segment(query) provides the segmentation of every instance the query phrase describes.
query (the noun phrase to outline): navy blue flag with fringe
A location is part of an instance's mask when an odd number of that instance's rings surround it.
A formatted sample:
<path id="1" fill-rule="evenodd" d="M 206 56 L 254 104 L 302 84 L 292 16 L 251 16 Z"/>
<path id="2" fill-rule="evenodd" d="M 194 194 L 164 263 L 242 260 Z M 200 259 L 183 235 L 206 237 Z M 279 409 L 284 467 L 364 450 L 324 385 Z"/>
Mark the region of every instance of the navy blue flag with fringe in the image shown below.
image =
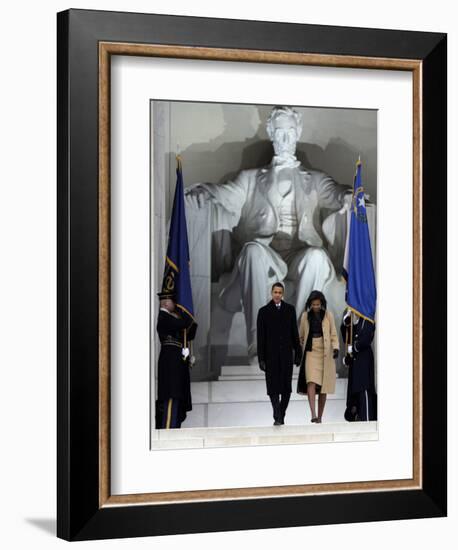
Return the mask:
<path id="1" fill-rule="evenodd" d="M 347 283 L 346 300 L 349 309 L 359 316 L 375 323 L 376 301 L 376 286 L 366 209 L 364 188 L 362 184 L 361 171 L 361 163 L 359 159 L 356 166 L 349 228 L 347 239 L 343 271 L 343 275 Z"/>
<path id="2" fill-rule="evenodd" d="M 188 315 L 194 320 L 194 313 L 190 275 L 190 261 L 187 229 L 184 199 L 184 191 L 181 160 L 177 156 L 176 185 L 170 227 L 164 274 L 161 295 L 165 297 L 168 295 L 173 296 L 177 307 L 183 312 Z"/>

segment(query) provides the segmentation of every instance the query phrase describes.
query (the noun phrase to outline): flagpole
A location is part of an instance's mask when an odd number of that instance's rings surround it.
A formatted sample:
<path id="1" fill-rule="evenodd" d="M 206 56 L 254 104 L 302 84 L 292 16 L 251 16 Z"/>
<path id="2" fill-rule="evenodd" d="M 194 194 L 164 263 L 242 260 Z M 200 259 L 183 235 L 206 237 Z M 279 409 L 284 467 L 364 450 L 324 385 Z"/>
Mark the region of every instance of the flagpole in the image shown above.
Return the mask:
<path id="1" fill-rule="evenodd" d="M 180 147 L 178 142 L 177 144 L 177 150 L 176 157 L 177 167 L 177 171 L 182 172 L 182 159 L 180 153 Z M 187 328 L 183 329 L 183 343 L 182 350 L 185 350 L 187 347 Z M 184 361 L 186 361 L 189 354 L 187 355 L 182 355 L 183 362 Z"/>
<path id="2" fill-rule="evenodd" d="M 177 167 L 177 171 L 182 172 L 182 162 L 180 154 L 180 147 L 178 142 L 177 144 L 177 150 L 176 157 Z M 183 341 L 182 352 L 187 346 L 187 330 L 183 328 Z M 187 357 L 183 354 L 182 357 L 183 361 L 186 361 Z"/>

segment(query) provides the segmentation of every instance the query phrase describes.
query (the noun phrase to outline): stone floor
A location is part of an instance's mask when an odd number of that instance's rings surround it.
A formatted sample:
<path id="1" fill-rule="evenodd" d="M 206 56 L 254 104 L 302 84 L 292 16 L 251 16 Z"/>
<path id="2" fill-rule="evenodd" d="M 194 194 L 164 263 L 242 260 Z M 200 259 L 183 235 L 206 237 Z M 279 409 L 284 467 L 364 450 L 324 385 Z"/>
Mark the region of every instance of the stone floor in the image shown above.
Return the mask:
<path id="1" fill-rule="evenodd" d="M 269 426 L 222 427 L 214 428 L 187 428 L 167 430 L 155 430 L 152 443 L 152 450 L 181 449 L 193 449 L 263 445 L 307 444 L 314 443 L 324 443 L 358 441 L 373 441 L 378 439 L 377 422 L 339 422 L 337 423 L 307 424 L 297 425 Z"/>

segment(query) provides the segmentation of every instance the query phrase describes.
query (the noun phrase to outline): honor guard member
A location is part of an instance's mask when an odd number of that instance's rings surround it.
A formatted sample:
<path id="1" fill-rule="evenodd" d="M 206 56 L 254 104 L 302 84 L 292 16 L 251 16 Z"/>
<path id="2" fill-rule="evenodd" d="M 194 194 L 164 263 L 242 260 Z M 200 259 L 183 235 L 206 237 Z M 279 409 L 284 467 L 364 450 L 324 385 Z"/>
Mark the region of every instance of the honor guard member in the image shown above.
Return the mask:
<path id="1" fill-rule="evenodd" d="M 342 336 L 345 343 L 345 352 L 344 363 L 349 369 L 346 408 L 344 416 L 347 421 L 368 421 L 377 420 L 377 396 L 375 386 L 374 357 L 372 349 L 372 342 L 374 337 L 375 327 L 374 323 L 355 314 L 348 310 L 344 315 L 341 327 Z"/>
<path id="2" fill-rule="evenodd" d="M 194 362 L 194 358 L 191 354 L 188 345 L 195 337 L 197 326 L 193 319 L 184 312 L 177 310 L 175 302 L 175 294 L 159 293 L 160 307 L 157 323 L 157 330 L 161 344 L 161 349 L 158 362 L 158 390 L 156 406 L 156 427 L 160 429 L 180 428 L 188 413 L 192 408 L 190 384 L 190 368 Z"/>

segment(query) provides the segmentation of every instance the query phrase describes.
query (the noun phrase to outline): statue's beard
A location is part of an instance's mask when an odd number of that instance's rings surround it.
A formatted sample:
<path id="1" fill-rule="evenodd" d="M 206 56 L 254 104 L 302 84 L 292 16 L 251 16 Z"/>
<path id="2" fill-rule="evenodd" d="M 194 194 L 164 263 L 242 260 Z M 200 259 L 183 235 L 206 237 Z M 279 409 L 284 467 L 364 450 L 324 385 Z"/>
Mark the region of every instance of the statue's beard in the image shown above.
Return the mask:
<path id="1" fill-rule="evenodd" d="M 284 147 L 277 145 L 273 144 L 275 155 L 278 159 L 285 159 L 285 161 L 290 160 L 296 160 L 296 150 L 295 146 L 293 147 Z"/>
<path id="2" fill-rule="evenodd" d="M 274 146 L 274 150 L 275 154 L 272 160 L 272 165 L 285 165 L 283 166 L 294 165 L 294 167 L 297 163 L 296 152 L 295 148 L 283 148 Z"/>

